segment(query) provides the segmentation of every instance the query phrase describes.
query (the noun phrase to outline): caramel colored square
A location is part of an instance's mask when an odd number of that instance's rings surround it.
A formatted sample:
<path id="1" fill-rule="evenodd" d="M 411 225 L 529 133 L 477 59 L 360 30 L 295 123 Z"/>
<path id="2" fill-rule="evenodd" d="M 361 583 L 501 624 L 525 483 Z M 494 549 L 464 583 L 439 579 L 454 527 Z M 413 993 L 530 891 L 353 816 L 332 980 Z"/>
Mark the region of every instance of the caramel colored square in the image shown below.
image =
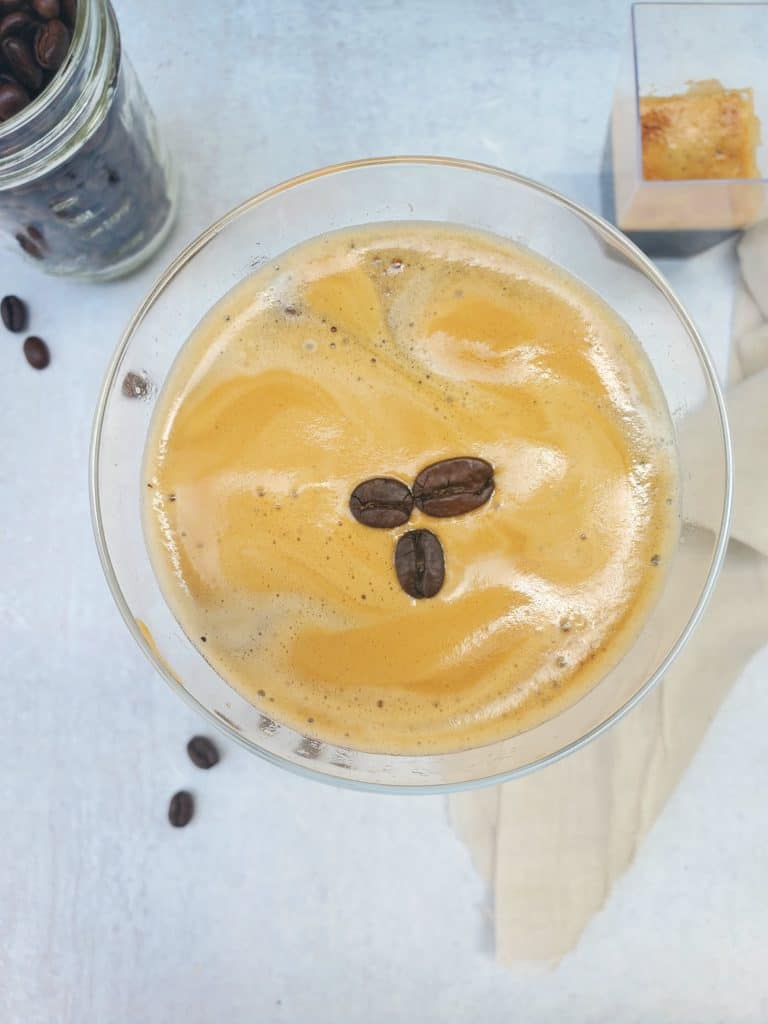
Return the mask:
<path id="1" fill-rule="evenodd" d="M 662 97 L 647 96 L 640 99 L 640 108 L 644 178 L 650 180 L 680 180 L 754 178 L 760 177 L 755 154 L 760 135 L 760 121 L 754 113 L 752 89 L 725 89 L 718 83 L 696 83 L 687 93 Z"/>

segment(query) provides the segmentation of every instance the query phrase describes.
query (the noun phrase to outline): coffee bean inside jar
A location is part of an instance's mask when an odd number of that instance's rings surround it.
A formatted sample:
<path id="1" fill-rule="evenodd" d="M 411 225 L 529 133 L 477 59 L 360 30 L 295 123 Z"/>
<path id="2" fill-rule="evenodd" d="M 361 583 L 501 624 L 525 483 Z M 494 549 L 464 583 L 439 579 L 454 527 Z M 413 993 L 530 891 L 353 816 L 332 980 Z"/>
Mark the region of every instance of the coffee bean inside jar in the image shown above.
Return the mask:
<path id="1" fill-rule="evenodd" d="M 0 229 L 11 246 L 48 272 L 94 279 L 117 277 L 141 264 L 155 251 L 171 227 L 175 203 L 168 163 L 158 138 L 154 117 L 121 46 L 115 14 L 108 0 L 18 0 L 0 9 Z"/>

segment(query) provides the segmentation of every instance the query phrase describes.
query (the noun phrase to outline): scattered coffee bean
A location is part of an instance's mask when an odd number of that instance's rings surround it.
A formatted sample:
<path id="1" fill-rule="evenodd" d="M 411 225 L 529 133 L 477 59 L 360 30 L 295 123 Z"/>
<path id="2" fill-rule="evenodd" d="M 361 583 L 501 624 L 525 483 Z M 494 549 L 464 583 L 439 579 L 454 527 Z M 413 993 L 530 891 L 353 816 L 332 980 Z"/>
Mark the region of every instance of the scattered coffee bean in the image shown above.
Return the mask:
<path id="1" fill-rule="evenodd" d="M 19 10 L 7 14 L 0 22 L 0 40 L 4 39 L 10 36 L 20 36 L 26 38 L 31 37 L 38 28 L 38 22 L 27 11 Z"/>
<path id="2" fill-rule="evenodd" d="M 448 517 L 461 515 L 480 507 L 488 501 L 494 490 L 494 469 L 486 460 L 469 457 L 460 457 L 437 462 L 427 467 L 418 474 L 413 486 L 413 497 L 418 508 L 426 514 L 436 517 Z"/>
<path id="3" fill-rule="evenodd" d="M 190 758 L 197 767 L 205 770 L 209 769 L 218 763 L 220 759 L 219 753 L 216 747 L 212 741 L 206 737 L 202 736 L 195 736 L 187 743 L 187 751 Z"/>
<path id="4" fill-rule="evenodd" d="M 40 338 L 36 336 L 30 336 L 25 341 L 23 345 L 23 351 L 29 365 L 36 369 L 41 370 L 47 367 L 50 362 L 50 353 L 47 344 Z"/>
<path id="5" fill-rule="evenodd" d="M 5 81 L 0 84 L 0 121 L 4 122 L 14 116 L 27 106 L 31 100 L 28 92 L 20 85 L 14 81 Z"/>
<path id="6" fill-rule="evenodd" d="M 417 599 L 434 597 L 440 590 L 444 581 L 445 570 L 443 551 L 439 540 L 430 530 L 420 529 L 407 532 L 397 542 L 395 553 L 395 569 L 401 586 L 408 595 Z"/>
<path id="7" fill-rule="evenodd" d="M 349 501 L 350 510 L 355 519 L 365 525 L 378 528 L 389 528 L 402 525 L 409 519 L 413 506 L 413 498 L 409 488 L 402 482 L 394 478 L 376 477 L 365 481 L 355 487 Z"/>
<path id="8" fill-rule="evenodd" d="M 43 24 L 38 30 L 35 36 L 35 54 L 37 61 L 42 68 L 53 71 L 57 70 L 63 62 L 69 48 L 70 38 L 69 30 L 61 20 L 54 19 Z"/>
<path id="9" fill-rule="evenodd" d="M 60 5 L 59 0 L 32 0 L 32 5 L 36 13 L 42 18 L 47 20 L 60 18 Z"/>
<path id="10" fill-rule="evenodd" d="M 17 233 L 15 237 L 19 245 L 27 254 L 36 259 L 41 260 L 45 257 L 41 245 L 23 233 Z"/>
<path id="11" fill-rule="evenodd" d="M 185 827 L 192 819 L 194 812 L 194 801 L 192 795 L 187 791 L 182 790 L 174 794 L 170 802 L 168 812 L 168 818 L 172 826 L 179 828 Z"/>
<path id="12" fill-rule="evenodd" d="M 149 381 L 145 376 L 129 371 L 124 378 L 121 387 L 121 391 L 124 396 L 130 398 L 143 398 L 149 393 L 150 385 Z"/>
<path id="13" fill-rule="evenodd" d="M 9 331 L 16 332 L 20 332 L 25 329 L 27 322 L 27 308 L 25 303 L 15 295 L 6 295 L 0 303 L 0 315 L 5 326 Z"/>
<path id="14" fill-rule="evenodd" d="M 43 81 L 43 73 L 42 69 L 35 60 L 32 50 L 24 40 L 16 36 L 10 36 L 0 42 L 0 50 L 10 71 L 22 86 L 34 91 L 39 90 Z"/>

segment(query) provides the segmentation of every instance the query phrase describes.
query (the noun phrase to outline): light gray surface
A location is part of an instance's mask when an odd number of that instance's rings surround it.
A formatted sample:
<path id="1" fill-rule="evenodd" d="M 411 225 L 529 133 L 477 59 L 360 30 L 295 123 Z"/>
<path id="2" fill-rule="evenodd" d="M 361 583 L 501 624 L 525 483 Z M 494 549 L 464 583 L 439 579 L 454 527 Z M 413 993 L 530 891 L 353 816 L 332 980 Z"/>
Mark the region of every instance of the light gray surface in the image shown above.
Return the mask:
<path id="1" fill-rule="evenodd" d="M 273 769 L 225 742 L 222 765 L 204 774 L 188 763 L 183 746 L 200 722 L 164 686 L 136 649 L 111 601 L 93 548 L 87 500 L 87 447 L 93 407 L 109 355 L 130 312 L 171 254 L 235 202 L 292 173 L 351 157 L 392 152 L 445 153 L 503 164 L 596 206 L 603 137 L 628 6 L 624 2 L 470 3 L 454 0 L 389 3 L 118 0 L 124 39 L 185 175 L 182 217 L 172 240 L 149 268 L 126 282 L 98 287 L 48 280 L 10 254 L 0 256 L 0 289 L 30 298 L 34 331 L 51 340 L 54 363 L 41 375 L 28 369 L 12 336 L 2 337 L 0 600 L 2 714 L 0 718 L 0 1023 L 5 1024 L 185 1024 L 298 1021 L 443 1022 L 764 1022 L 768 1017 L 766 862 L 768 847 L 765 657 L 753 663 L 732 694 L 669 808 L 575 953 L 554 972 L 500 969 L 491 958 L 486 893 L 447 822 L 443 799 L 366 796 L 309 783 Z M 716 256 L 682 270 L 672 266 L 723 366 L 728 291 Z M 168 795 L 182 785 L 196 791 L 199 816 L 187 830 L 173 831 L 164 819 Z"/>

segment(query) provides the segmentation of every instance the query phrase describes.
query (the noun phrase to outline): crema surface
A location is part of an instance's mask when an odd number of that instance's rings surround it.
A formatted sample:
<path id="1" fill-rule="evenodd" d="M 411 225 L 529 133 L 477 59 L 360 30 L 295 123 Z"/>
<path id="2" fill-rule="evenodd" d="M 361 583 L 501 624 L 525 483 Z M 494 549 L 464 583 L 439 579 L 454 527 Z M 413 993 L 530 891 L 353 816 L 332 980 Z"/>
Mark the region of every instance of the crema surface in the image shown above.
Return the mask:
<path id="1" fill-rule="evenodd" d="M 677 529 L 676 463 L 668 412 L 648 361 L 626 325 L 590 290 L 546 260 L 499 238 L 452 226 L 426 223 L 364 226 L 310 240 L 252 274 L 212 309 L 180 352 L 160 395 L 145 455 L 144 522 L 150 556 L 165 597 L 188 637 L 225 680 L 273 718 L 321 740 L 371 751 L 406 753 L 450 751 L 489 743 L 536 724 L 586 692 L 620 659 L 635 638 L 660 586 Z M 375 530 L 356 521 L 348 510 L 351 491 L 366 478 L 389 475 L 409 485 L 429 463 L 460 456 L 481 457 L 494 467 L 495 490 L 488 503 L 459 517 L 436 519 L 414 509 L 408 524 Z M 408 529 L 434 531 L 445 554 L 445 581 L 437 596 L 416 601 L 400 588 L 393 563 L 396 541 Z"/>

